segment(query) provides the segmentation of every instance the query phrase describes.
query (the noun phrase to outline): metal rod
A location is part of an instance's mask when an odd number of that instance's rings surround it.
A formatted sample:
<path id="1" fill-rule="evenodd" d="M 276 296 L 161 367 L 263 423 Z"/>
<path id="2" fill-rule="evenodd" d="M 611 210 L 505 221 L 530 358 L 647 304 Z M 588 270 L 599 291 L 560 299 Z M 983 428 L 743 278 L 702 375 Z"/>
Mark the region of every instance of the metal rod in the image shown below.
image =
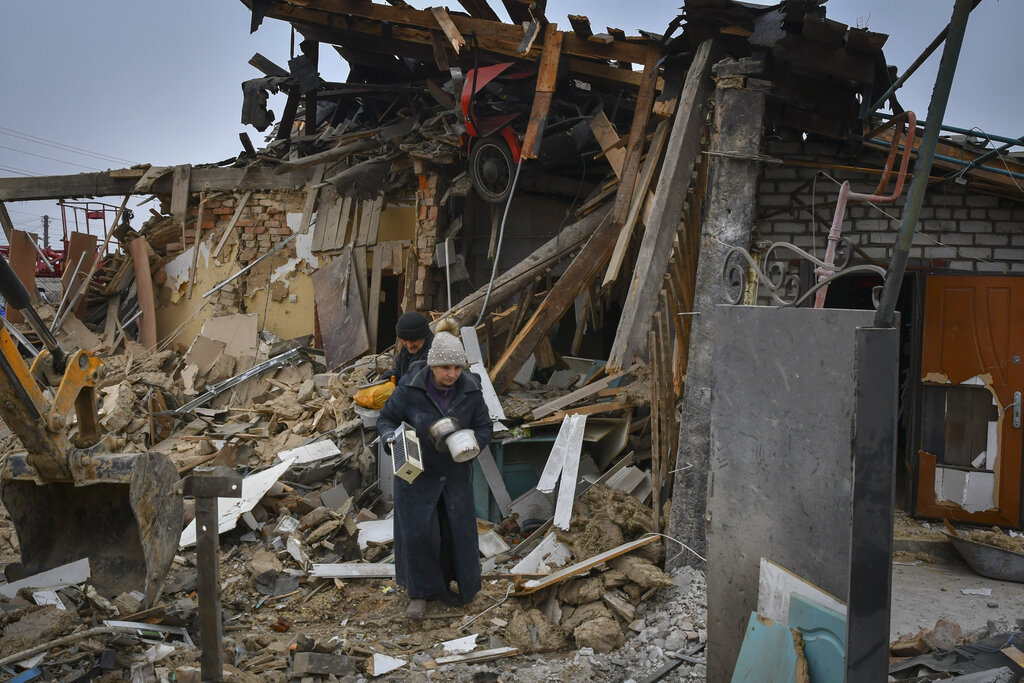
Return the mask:
<path id="1" fill-rule="evenodd" d="M 40 352 L 10 321 L 5 318 L 0 318 L 11 336 L 13 338 L 25 348 L 31 355 L 34 358 L 38 356 Z"/>
<path id="2" fill-rule="evenodd" d="M 1024 179 L 1024 174 L 1003 169 L 991 166 L 982 166 L 981 170 L 1018 179 Z M 938 160 L 950 163 L 955 163 L 962 166 L 969 166 L 973 163 L 963 159 L 932 153 L 933 160 Z M 872 140 L 868 140 L 860 136 L 850 136 L 854 139 L 860 139 L 866 144 L 873 144 L 882 147 L 891 147 L 891 143 L 883 141 Z M 919 149 L 916 154 L 920 155 Z"/>
<path id="3" fill-rule="evenodd" d="M 983 137 L 992 141 L 999 142 L 1021 144 L 1019 140 L 1005 136 L 990 133 L 977 128 L 972 130 L 943 123 L 940 127 L 942 131 L 957 133 L 969 136 L 979 137 Z M 882 112 L 875 112 L 875 116 L 882 118 L 892 118 L 894 115 Z M 929 123 L 929 121 L 919 120 L 917 126 L 926 127 Z"/>
<path id="4" fill-rule="evenodd" d="M 72 290 L 70 286 L 62 292 L 62 296 L 50 327 L 51 332 L 55 333 L 57 329 L 57 322 L 65 305 L 70 297 Z M 86 253 L 83 250 L 68 282 L 72 286 L 74 285 Z"/>
<path id="5" fill-rule="evenodd" d="M 893 328 L 896 301 L 902 284 L 910 249 L 920 210 L 926 191 L 942 120 L 944 116 L 970 12 L 972 8 L 971 0 L 956 0 L 950 24 L 949 33 L 945 44 L 929 106 L 927 118 L 931 123 L 927 126 L 919 149 L 917 165 L 904 209 L 902 224 L 886 276 L 874 323 L 877 328 Z"/>
<path id="6" fill-rule="evenodd" d="M 211 295 L 219 290 L 248 271 L 262 261 L 273 254 L 296 238 L 299 234 L 294 232 L 291 236 L 280 242 L 270 250 L 230 277 L 203 294 L 203 298 L 207 298 Z"/>
<path id="7" fill-rule="evenodd" d="M 882 107 L 886 100 L 897 90 L 901 87 L 904 83 L 931 55 L 946 39 L 952 24 L 952 20 L 936 37 L 925 49 L 915 61 L 906 70 L 889 88 L 869 109 L 869 111 L 874 111 Z M 972 10 L 979 4 L 981 0 L 973 0 L 972 5 L 968 12 Z"/>

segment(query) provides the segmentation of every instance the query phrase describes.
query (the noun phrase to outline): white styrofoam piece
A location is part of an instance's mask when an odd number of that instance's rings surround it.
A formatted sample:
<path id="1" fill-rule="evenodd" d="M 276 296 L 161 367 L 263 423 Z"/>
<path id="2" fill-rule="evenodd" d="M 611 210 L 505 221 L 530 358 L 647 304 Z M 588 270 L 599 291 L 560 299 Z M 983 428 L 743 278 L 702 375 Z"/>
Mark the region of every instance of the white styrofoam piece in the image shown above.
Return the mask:
<path id="1" fill-rule="evenodd" d="M 985 462 L 986 458 L 986 451 L 982 451 L 977 457 L 972 460 L 971 465 L 976 468 L 980 467 Z"/>
<path id="2" fill-rule="evenodd" d="M 84 582 L 91 577 L 91 570 L 87 557 L 74 562 L 63 565 L 8 584 L 0 585 L 0 595 L 12 599 L 16 596 L 17 592 L 23 588 L 55 588 Z"/>
<path id="3" fill-rule="evenodd" d="M 524 557 L 509 571 L 513 574 L 526 574 L 541 573 L 541 567 L 548 569 L 565 566 L 572 557 L 571 551 L 565 544 L 558 540 L 555 533 L 548 533 L 536 546 L 531 552 Z"/>
<path id="4" fill-rule="evenodd" d="M 484 558 L 490 558 L 510 550 L 510 546 L 506 543 L 496 531 L 489 529 L 486 533 L 478 534 L 479 548 L 480 552 Z"/>
<path id="5" fill-rule="evenodd" d="M 961 590 L 961 594 L 966 595 L 991 596 L 992 592 L 992 588 L 965 588 Z"/>
<path id="6" fill-rule="evenodd" d="M 371 664 L 372 676 L 377 677 L 391 672 L 406 665 L 407 661 L 378 653 L 374 653 Z"/>
<path id="7" fill-rule="evenodd" d="M 477 633 L 471 635 L 443 642 L 442 645 L 446 653 L 451 654 L 463 654 L 472 651 L 476 646 Z"/>
<path id="8" fill-rule="evenodd" d="M 253 509 L 256 505 L 292 464 L 293 460 L 289 459 L 242 479 L 242 498 L 218 498 L 218 533 L 223 533 L 234 528 L 242 514 Z M 196 543 L 196 521 L 192 520 L 182 533 L 180 541 L 180 547 L 188 547 Z"/>
<path id="9" fill-rule="evenodd" d="M 570 448 L 577 450 L 581 448 L 586 421 L 586 415 L 570 414 L 564 417 L 550 454 L 543 471 L 535 488 L 545 493 L 551 493 L 559 479 Z"/>
<path id="10" fill-rule="evenodd" d="M 489 415 L 492 421 L 506 420 L 506 418 L 497 395 L 491 382 L 485 366 L 480 362 L 475 362 L 470 367 L 470 371 L 476 375 L 480 380 L 483 397 L 488 408 Z"/>
<path id="11" fill-rule="evenodd" d="M 38 605 L 52 605 L 61 610 L 66 610 L 65 606 L 54 589 L 48 588 L 35 591 L 32 594 L 34 602 Z"/>
<path id="12" fill-rule="evenodd" d="M 294 459 L 293 465 L 299 465 L 314 462 L 338 455 L 342 452 L 330 439 L 324 439 L 319 441 L 281 452 L 277 456 L 277 463 L 289 459 Z"/>
<path id="13" fill-rule="evenodd" d="M 357 523 L 359 548 L 364 549 L 368 547 L 368 542 L 386 543 L 394 539 L 394 519 L 384 519 L 382 520 L 371 520 Z"/>
<path id="14" fill-rule="evenodd" d="M 781 624 L 788 624 L 790 599 L 793 594 L 799 595 L 844 615 L 848 612 L 846 604 L 830 594 L 772 561 L 762 557 L 760 563 L 757 609 L 759 615 L 770 618 Z"/>

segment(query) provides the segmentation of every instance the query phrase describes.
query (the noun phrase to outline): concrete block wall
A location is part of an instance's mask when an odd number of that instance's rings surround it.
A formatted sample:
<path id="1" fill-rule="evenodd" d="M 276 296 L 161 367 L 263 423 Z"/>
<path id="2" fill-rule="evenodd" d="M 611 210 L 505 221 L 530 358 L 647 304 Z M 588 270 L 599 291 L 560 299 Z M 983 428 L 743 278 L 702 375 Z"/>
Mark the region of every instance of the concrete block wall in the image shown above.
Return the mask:
<path id="1" fill-rule="evenodd" d="M 988 274 L 1024 274 L 1024 191 L 1019 202 L 970 190 L 951 181 L 929 189 L 922 207 L 910 254 L 911 262 L 923 263 L 937 269 Z M 807 160 L 826 164 L 826 168 L 812 168 L 786 164 L 763 164 L 758 195 L 758 216 L 752 241 L 789 242 L 823 258 L 841 181 L 849 180 L 854 192 L 872 192 L 877 184 L 879 176 L 842 170 L 835 166 L 866 166 L 865 161 L 840 154 L 837 145 L 796 139 L 770 141 L 764 153 L 774 158 Z M 866 256 L 885 268 L 889 262 L 902 220 L 903 208 L 910 185 L 908 176 L 901 198 L 893 204 L 873 206 L 860 202 L 848 204 L 842 234 L 851 239 L 862 253 L 855 256 L 862 262 Z M 871 167 L 881 166 L 885 158 L 879 153 L 872 152 Z M 812 222 L 808 211 L 813 201 L 820 222 Z M 946 174 L 945 170 L 933 169 L 933 176 Z"/>

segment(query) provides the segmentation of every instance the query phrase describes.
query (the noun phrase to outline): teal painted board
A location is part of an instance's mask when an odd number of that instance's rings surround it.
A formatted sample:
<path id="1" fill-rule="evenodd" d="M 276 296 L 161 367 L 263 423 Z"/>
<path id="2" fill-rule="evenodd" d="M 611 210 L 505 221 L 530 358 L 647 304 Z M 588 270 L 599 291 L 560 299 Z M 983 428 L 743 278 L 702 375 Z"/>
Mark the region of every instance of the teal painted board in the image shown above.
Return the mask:
<path id="1" fill-rule="evenodd" d="M 768 618 L 759 616 L 756 612 L 752 612 L 747 626 L 731 681 L 735 683 L 793 683 L 801 679 L 797 677 L 797 669 L 804 669 L 806 665 L 795 649 L 793 630 Z"/>
<path id="2" fill-rule="evenodd" d="M 793 594 L 790 601 L 789 612 L 789 627 L 800 630 L 804 643 L 804 653 L 811 683 L 843 683 L 845 674 L 846 616 L 798 594 Z"/>

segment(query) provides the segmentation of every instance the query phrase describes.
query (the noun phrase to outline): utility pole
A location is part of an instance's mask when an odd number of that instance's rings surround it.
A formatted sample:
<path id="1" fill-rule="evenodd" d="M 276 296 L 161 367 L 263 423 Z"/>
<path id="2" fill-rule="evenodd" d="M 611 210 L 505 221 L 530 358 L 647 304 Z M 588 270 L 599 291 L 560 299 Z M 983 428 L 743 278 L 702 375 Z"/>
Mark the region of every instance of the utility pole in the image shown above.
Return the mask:
<path id="1" fill-rule="evenodd" d="M 49 215 L 42 215 L 43 235 L 43 246 L 45 250 L 49 248 Z"/>

